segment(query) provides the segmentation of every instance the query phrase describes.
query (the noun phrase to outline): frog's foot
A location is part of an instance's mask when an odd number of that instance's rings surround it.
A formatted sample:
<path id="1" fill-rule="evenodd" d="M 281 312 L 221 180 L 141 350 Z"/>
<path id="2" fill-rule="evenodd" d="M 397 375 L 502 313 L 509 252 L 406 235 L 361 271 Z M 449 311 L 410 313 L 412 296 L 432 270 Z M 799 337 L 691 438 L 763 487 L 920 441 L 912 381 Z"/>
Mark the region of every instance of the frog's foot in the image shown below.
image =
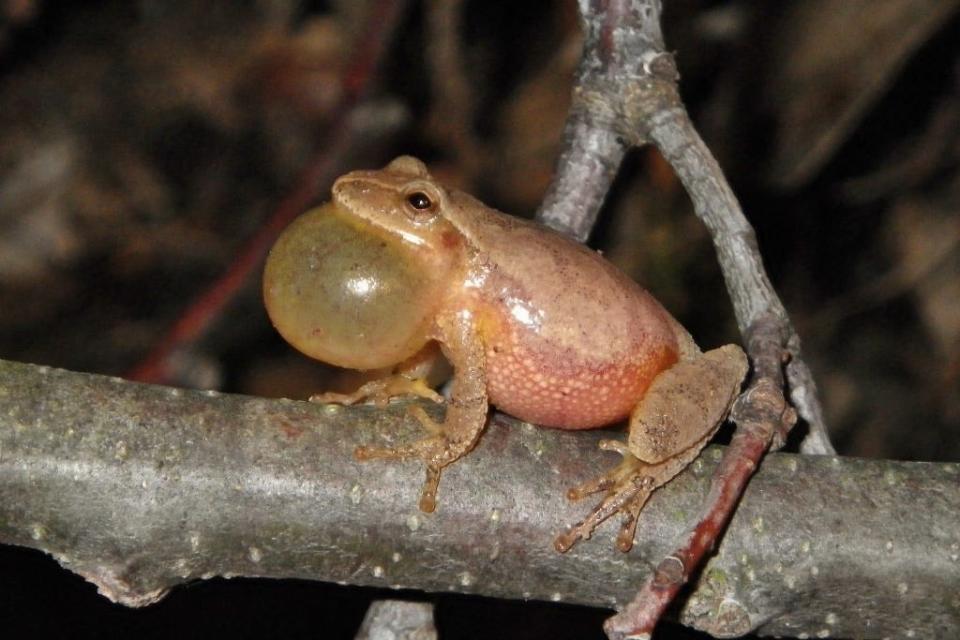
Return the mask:
<path id="1" fill-rule="evenodd" d="M 618 512 L 623 512 L 626 516 L 621 526 L 616 545 L 619 550 L 626 552 L 632 548 L 637 519 L 652 492 L 664 482 L 658 482 L 660 465 L 651 465 L 643 462 L 631 454 L 624 443 L 613 440 L 601 440 L 600 449 L 616 451 L 623 456 L 622 462 L 604 475 L 569 490 L 567 494 L 568 499 L 577 500 L 594 493 L 606 491 L 606 497 L 582 520 L 555 538 L 555 548 L 560 552 L 567 552 L 579 539 L 589 539 L 596 527 Z"/>
<path id="2" fill-rule="evenodd" d="M 428 399 L 438 403 L 443 402 L 443 397 L 428 386 L 423 378 L 411 378 L 398 374 L 375 380 L 366 383 L 350 394 L 334 393 L 327 393 L 317 394 L 310 397 L 309 402 L 351 405 L 366 401 L 370 401 L 379 406 L 385 406 L 392 397 L 404 395 L 411 395 Z"/>
<path id="3" fill-rule="evenodd" d="M 362 461 L 378 459 L 399 459 L 418 458 L 423 461 L 426 467 L 426 476 L 421 492 L 419 504 L 420 510 L 429 513 L 436 509 L 436 497 L 442 469 L 464 455 L 473 445 L 474 441 L 453 439 L 447 433 L 443 424 L 439 424 L 429 417 L 421 406 L 414 406 L 409 408 L 409 413 L 418 420 L 430 435 L 422 439 L 409 444 L 395 447 L 378 447 L 358 446 L 354 452 L 355 458 Z"/>

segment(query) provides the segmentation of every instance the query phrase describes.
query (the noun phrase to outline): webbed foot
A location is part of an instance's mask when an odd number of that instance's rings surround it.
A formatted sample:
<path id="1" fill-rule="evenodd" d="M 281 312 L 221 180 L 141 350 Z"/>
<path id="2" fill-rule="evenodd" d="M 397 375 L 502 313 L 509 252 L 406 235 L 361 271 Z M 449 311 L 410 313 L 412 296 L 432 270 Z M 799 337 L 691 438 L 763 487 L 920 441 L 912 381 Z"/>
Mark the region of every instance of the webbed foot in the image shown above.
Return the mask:
<path id="1" fill-rule="evenodd" d="M 602 440 L 599 448 L 619 452 L 623 457 L 622 462 L 604 475 L 568 490 L 567 497 L 571 500 L 579 500 L 588 495 L 603 491 L 607 492 L 604 498 L 591 511 L 587 517 L 556 537 L 554 545 L 558 552 L 566 552 L 582 539 L 589 539 L 595 529 L 619 511 L 626 515 L 617 538 L 616 547 L 624 553 L 632 548 L 637 519 L 653 490 L 659 486 L 656 482 L 656 465 L 648 465 L 630 454 L 622 442 L 610 440 Z"/>
<path id="2" fill-rule="evenodd" d="M 426 476 L 421 492 L 419 503 L 420 510 L 429 513 L 435 511 L 437 491 L 443 467 L 460 458 L 472 446 L 472 442 L 459 442 L 448 437 L 443 424 L 435 422 L 420 405 L 415 405 L 409 408 L 409 413 L 416 418 L 430 435 L 412 443 L 393 447 L 358 446 L 354 452 L 355 458 L 362 461 L 378 459 L 399 459 L 418 458 L 423 461 L 426 467 Z"/>

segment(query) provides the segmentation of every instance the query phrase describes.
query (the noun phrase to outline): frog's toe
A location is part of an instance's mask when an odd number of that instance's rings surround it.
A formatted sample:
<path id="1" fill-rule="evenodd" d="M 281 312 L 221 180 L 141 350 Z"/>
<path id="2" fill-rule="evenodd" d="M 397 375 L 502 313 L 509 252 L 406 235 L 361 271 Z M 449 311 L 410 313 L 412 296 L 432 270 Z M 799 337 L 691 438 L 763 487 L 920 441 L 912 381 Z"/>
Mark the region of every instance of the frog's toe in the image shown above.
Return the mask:
<path id="1" fill-rule="evenodd" d="M 595 529 L 614 514 L 621 512 L 626 515 L 615 545 L 624 553 L 632 547 L 638 516 L 656 486 L 651 467 L 630 454 L 620 442 L 606 439 L 600 445 L 602 449 L 615 451 L 624 456 L 622 462 L 604 475 L 568 490 L 568 499 L 577 500 L 596 492 L 607 491 L 604 497 L 585 518 L 555 538 L 555 548 L 561 552 L 567 551 L 580 539 L 589 539 Z"/>
<path id="2" fill-rule="evenodd" d="M 654 489 L 652 477 L 637 473 L 610 488 L 607 494 L 599 504 L 594 507 L 584 520 L 580 521 L 555 538 L 555 548 L 561 552 L 566 552 L 581 539 L 589 539 L 596 528 L 610 517 L 619 512 L 625 513 L 627 517 L 624 522 L 617 540 L 617 547 L 623 551 L 628 551 L 632 546 L 637 517 Z M 609 478 L 605 477 L 599 482 L 609 484 Z"/>
<path id="3" fill-rule="evenodd" d="M 420 510 L 426 513 L 432 513 L 436 507 L 436 498 L 441 472 L 441 468 L 427 464 L 426 469 L 426 477 L 421 491 L 421 495 L 418 506 Z"/>
<path id="4" fill-rule="evenodd" d="M 382 447 L 358 446 L 354 452 L 355 458 L 361 461 L 380 459 L 402 459 L 419 458 L 425 465 L 426 477 L 423 484 L 419 504 L 420 510 L 429 513 L 434 511 L 436 507 L 436 498 L 442 469 L 451 462 L 457 459 L 460 455 L 444 435 L 440 434 L 429 436 L 410 444 L 393 447 Z"/>
<path id="5" fill-rule="evenodd" d="M 323 404 L 331 404 L 352 405 L 362 400 L 359 391 L 347 394 L 343 393 L 328 392 L 311 395 L 308 400 L 312 403 Z"/>
<path id="6" fill-rule="evenodd" d="M 435 462 L 438 460 L 445 461 L 447 448 L 442 437 L 432 436 L 408 445 L 388 448 L 358 446 L 354 452 L 355 458 L 361 461 L 365 461 L 377 459 L 408 459 L 414 457 L 420 458 L 425 464 L 426 476 L 421 491 L 421 495 L 418 506 L 422 512 L 432 513 L 436 507 L 436 498 L 442 469 L 444 464 Z"/>
<path id="7" fill-rule="evenodd" d="M 418 405 L 413 405 L 408 408 L 408 413 L 418 421 L 431 436 L 439 437 L 444 434 L 443 424 L 435 421 L 428 415 L 422 406 Z"/>
<path id="8" fill-rule="evenodd" d="M 351 405 L 363 402 L 370 402 L 379 406 L 385 406 L 392 398 L 400 396 L 409 396 L 422 397 L 437 403 L 443 402 L 443 397 L 428 386 L 423 378 L 411 378 L 397 374 L 365 383 L 355 391 L 347 394 L 331 392 L 313 395 L 309 398 L 310 402 L 332 404 L 338 404 Z"/>
<path id="9" fill-rule="evenodd" d="M 618 440 L 604 439 L 599 442 L 600 449 L 619 453 L 623 458 L 621 463 L 603 475 L 569 489 L 566 495 L 569 500 L 579 500 L 589 495 L 603 491 L 609 491 L 635 474 L 643 464 L 628 451 L 625 444 Z"/>
<path id="10" fill-rule="evenodd" d="M 426 437 L 408 444 L 391 447 L 358 446 L 355 450 L 354 455 L 358 460 L 419 458 L 429 465 L 442 466 L 459 456 L 451 458 L 449 454 L 452 448 L 446 437 L 444 425 L 433 420 L 420 405 L 413 405 L 407 408 L 407 413 L 417 420 L 428 434 Z"/>
<path id="11" fill-rule="evenodd" d="M 617 537 L 616 544 L 618 550 L 625 553 L 631 550 L 634 542 L 637 522 L 641 511 L 645 505 L 652 489 L 645 491 L 641 491 L 636 494 L 620 509 L 626 514 Z"/>

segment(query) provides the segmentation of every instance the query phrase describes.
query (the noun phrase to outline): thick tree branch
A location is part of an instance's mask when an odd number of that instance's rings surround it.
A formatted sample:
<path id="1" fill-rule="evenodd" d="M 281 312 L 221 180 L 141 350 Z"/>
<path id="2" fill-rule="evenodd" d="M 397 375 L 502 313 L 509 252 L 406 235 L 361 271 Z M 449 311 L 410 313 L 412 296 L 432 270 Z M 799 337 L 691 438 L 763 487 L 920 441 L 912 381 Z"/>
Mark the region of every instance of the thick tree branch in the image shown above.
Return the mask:
<path id="1" fill-rule="evenodd" d="M 712 449 L 675 481 L 656 493 L 640 519 L 635 549 L 627 555 L 613 551 L 614 526 L 562 556 L 553 552 L 552 537 L 584 509 L 563 499 L 565 489 L 617 461 L 595 448 L 600 433 L 564 433 L 495 419 L 476 451 L 446 471 L 436 514 L 424 515 L 415 508 L 422 471 L 417 463 L 356 463 L 351 454 L 356 444 L 420 435 L 403 406 L 342 408 L 179 390 L 0 361 L 0 542 L 45 549 L 66 567 L 94 581 L 109 598 L 133 606 L 153 603 L 174 585 L 215 575 L 288 577 L 570 602 L 612 607 L 624 603 L 701 509 L 721 448 Z M 960 465 L 893 462 L 777 454 L 768 457 L 750 485 L 724 539 L 680 613 L 681 622 L 719 634 L 757 630 L 765 634 L 876 637 L 884 635 L 951 636 L 960 634 L 960 610 L 955 587 L 960 581 Z"/>

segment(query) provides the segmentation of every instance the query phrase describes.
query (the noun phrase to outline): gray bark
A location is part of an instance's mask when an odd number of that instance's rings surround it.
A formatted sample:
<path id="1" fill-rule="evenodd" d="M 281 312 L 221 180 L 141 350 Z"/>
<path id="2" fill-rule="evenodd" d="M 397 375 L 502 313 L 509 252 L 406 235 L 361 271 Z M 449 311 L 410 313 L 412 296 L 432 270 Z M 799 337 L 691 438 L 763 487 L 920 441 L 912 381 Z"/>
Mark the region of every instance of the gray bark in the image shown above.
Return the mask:
<path id="1" fill-rule="evenodd" d="M 573 101 L 564 130 L 564 142 L 556 173 L 536 217 L 540 221 L 581 241 L 587 240 L 605 196 L 628 149 L 654 143 L 682 181 L 694 205 L 695 212 L 710 231 L 742 336 L 761 317 L 774 315 L 780 321 L 783 343 L 793 357 L 787 368 L 790 400 L 809 427 L 800 451 L 813 454 L 836 453 L 828 436 L 815 382 L 801 352 L 800 341 L 779 298 L 767 276 L 754 233 L 720 167 L 693 126 L 677 90 L 679 75 L 672 55 L 666 51 L 660 26 L 662 0 L 580 0 L 578 4 L 585 37 L 584 48 L 573 92 Z"/>
<path id="2" fill-rule="evenodd" d="M 786 367 L 790 400 L 810 427 L 800 447 L 803 453 L 836 453 L 828 436 L 815 382 L 801 352 L 800 338 L 793 327 L 786 310 L 767 275 L 753 228 L 746 219 L 734 194 L 717 162 L 697 132 L 684 109 L 678 106 L 660 112 L 649 120 L 649 134 L 682 181 L 693 203 L 696 214 L 710 231 L 741 334 L 747 335 L 749 328 L 762 317 L 772 315 L 779 320 L 784 344 L 792 356 Z M 680 105 L 679 97 L 674 101 Z"/>
<path id="3" fill-rule="evenodd" d="M 428 603 L 418 603 L 391 600 L 387 601 L 376 601 L 370 605 L 362 625 L 354 640 L 437 640 L 437 634 L 433 621 L 433 607 Z"/>
<path id="4" fill-rule="evenodd" d="M 597 439 L 610 433 L 547 431 L 497 416 L 474 452 L 444 472 L 437 513 L 426 515 L 415 508 L 423 472 L 418 463 L 354 462 L 351 453 L 356 444 L 418 437 L 418 428 L 402 406 L 341 408 L 134 384 L 115 379 L 0 361 L 0 542 L 45 550 L 67 568 L 95 583 L 107 598 L 132 606 L 150 605 L 178 584 L 219 575 L 289 577 L 614 607 L 627 601 L 698 514 L 721 449 L 713 447 L 675 481 L 656 493 L 640 519 L 634 551 L 624 555 L 611 548 L 617 528 L 612 522 L 564 556 L 553 551 L 553 536 L 591 506 L 566 502 L 565 489 L 616 463 L 616 456 L 596 450 Z M 756 630 L 764 634 L 857 637 L 960 637 L 960 464 L 935 464 L 771 454 L 754 477 L 723 541 L 681 610 L 681 622 L 721 635 Z"/>

